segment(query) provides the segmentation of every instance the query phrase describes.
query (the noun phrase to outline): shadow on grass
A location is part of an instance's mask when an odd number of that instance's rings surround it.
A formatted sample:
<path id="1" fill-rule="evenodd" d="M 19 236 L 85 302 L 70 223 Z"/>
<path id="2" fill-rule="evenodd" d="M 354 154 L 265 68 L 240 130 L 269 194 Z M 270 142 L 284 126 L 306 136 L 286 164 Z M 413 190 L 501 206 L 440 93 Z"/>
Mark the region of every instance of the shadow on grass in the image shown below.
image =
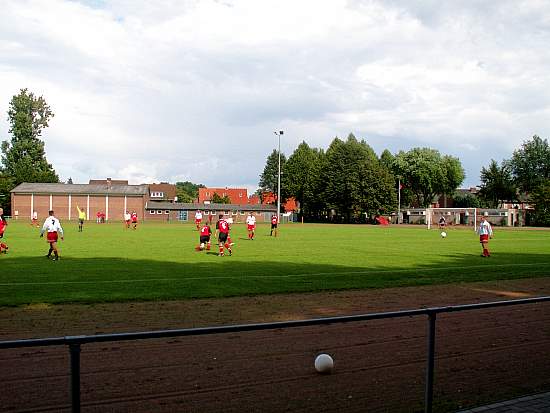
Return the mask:
<path id="1" fill-rule="evenodd" d="M 244 261 L 235 256 L 227 256 L 207 262 L 191 263 L 113 258 L 63 258 L 56 263 L 43 257 L 1 257 L 2 270 L 0 274 L 0 306 L 13 306 L 38 302 L 55 303 L 80 302 L 84 303 L 144 300 L 170 300 L 196 298 L 237 296 L 280 293 L 354 289 L 381 288 L 539 277 L 550 276 L 550 254 L 533 254 L 507 253 L 485 258 L 469 254 L 448 255 L 444 264 L 423 264 L 412 267 L 396 266 L 391 263 L 364 267 L 340 265 L 315 264 L 263 261 Z M 218 255 L 211 251 L 207 255 Z"/>

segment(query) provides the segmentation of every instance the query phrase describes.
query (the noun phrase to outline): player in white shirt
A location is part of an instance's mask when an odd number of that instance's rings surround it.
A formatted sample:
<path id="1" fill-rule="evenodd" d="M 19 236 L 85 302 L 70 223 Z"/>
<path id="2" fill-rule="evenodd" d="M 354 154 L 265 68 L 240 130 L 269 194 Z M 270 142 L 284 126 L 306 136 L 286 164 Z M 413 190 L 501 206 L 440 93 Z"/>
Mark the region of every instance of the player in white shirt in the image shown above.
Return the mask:
<path id="1" fill-rule="evenodd" d="M 478 232 L 480 241 L 483 251 L 481 257 L 490 257 L 490 253 L 488 248 L 489 238 L 493 238 L 493 233 L 492 228 L 489 222 L 485 218 L 482 214 L 479 227 L 477 232 Z"/>
<path id="2" fill-rule="evenodd" d="M 256 219 L 252 212 L 250 212 L 246 219 L 248 234 L 248 239 L 253 240 L 254 238 L 256 222 Z"/>
<path id="3" fill-rule="evenodd" d="M 49 249 L 48 253 L 46 257 L 50 259 L 52 251 L 54 254 L 54 259 L 55 261 L 59 260 L 59 252 L 57 247 L 57 243 L 59 236 L 63 241 L 63 230 L 59 220 L 54 216 L 54 211 L 50 209 L 49 213 L 49 217 L 45 221 L 42 228 L 40 233 L 40 237 L 43 237 L 45 231 L 47 234 L 47 241 L 49 244 Z"/>
<path id="4" fill-rule="evenodd" d="M 130 215 L 129 211 L 125 211 L 124 216 L 124 224 L 127 229 L 131 228 L 130 227 L 131 219 L 131 213 Z"/>
<path id="5" fill-rule="evenodd" d="M 200 231 L 200 228 L 203 216 L 201 211 L 199 210 L 197 210 L 195 214 L 195 224 L 198 230 Z"/>

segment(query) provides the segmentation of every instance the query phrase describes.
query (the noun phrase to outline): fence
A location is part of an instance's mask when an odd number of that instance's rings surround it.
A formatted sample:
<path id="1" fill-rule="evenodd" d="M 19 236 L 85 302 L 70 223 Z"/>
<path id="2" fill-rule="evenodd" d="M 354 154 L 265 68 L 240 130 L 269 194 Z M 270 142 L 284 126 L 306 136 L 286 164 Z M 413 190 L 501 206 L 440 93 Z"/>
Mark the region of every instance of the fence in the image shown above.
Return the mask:
<path id="1" fill-rule="evenodd" d="M 82 345 L 91 343 L 125 341 L 219 334 L 311 326 L 405 317 L 418 316 L 424 315 L 428 317 L 426 360 L 426 369 L 424 397 L 424 413 L 432 413 L 436 335 L 436 320 L 438 314 L 508 306 L 530 304 L 550 301 L 550 296 L 534 298 L 452 306 L 367 314 L 281 322 L 197 328 L 128 333 L 107 334 L 88 336 L 71 336 L 39 339 L 0 341 L 0 349 L 67 345 L 69 347 L 71 376 L 70 387 L 72 412 L 77 413 L 81 411 L 80 389 L 80 354 Z"/>

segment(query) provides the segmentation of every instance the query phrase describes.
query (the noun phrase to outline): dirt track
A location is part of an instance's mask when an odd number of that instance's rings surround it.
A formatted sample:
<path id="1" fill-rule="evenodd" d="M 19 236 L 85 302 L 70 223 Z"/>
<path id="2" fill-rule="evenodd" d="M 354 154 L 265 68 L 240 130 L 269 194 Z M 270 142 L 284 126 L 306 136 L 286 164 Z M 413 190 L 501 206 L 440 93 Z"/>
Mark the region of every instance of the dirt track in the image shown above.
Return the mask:
<path id="1" fill-rule="evenodd" d="M 283 412 L 410 412 L 422 409 L 426 340 L 426 318 L 420 317 L 305 328 L 179 339 L 85 345 L 82 352 L 82 399 L 84 412 Z M 7 339 L 160 329 L 309 318 L 550 295 L 550 278 L 503 282 L 314 294 L 253 297 L 199 301 L 92 305 L 41 306 L 0 310 L 0 339 Z M 550 304 L 531 305 L 443 315 L 438 317 L 435 397 L 440 411 L 448 411 L 517 394 L 526 394 L 550 388 Z M 0 351 L 0 410 L 4 412 L 35 411 L 69 411 L 68 352 L 66 347 Z M 313 358 L 320 352 L 330 353 L 335 359 L 335 372 L 327 377 L 313 371 Z"/>

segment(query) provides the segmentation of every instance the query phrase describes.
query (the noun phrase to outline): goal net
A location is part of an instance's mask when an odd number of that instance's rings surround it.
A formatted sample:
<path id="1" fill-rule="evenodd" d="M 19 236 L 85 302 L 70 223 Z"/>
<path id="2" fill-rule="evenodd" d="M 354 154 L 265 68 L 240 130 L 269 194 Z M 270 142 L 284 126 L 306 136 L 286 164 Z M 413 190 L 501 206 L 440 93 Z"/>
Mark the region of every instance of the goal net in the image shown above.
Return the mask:
<path id="1" fill-rule="evenodd" d="M 428 228 L 444 228 L 456 226 L 469 227 L 476 231 L 477 226 L 477 208 L 426 208 L 426 224 Z"/>

